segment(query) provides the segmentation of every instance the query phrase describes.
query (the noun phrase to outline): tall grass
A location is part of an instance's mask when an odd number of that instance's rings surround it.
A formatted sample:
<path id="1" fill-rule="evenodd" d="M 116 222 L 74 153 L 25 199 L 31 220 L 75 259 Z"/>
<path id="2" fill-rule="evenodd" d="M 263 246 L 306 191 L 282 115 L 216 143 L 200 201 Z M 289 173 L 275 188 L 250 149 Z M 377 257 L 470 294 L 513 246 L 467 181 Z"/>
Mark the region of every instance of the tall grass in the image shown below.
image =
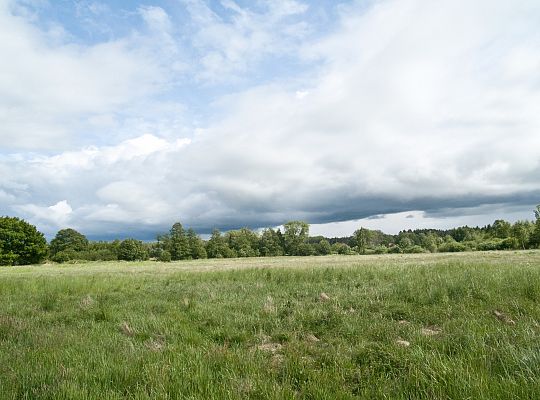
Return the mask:
<path id="1" fill-rule="evenodd" d="M 142 263 L 93 263 L 81 265 L 17 267 L 0 269 L 0 399 L 239 399 L 356 399 L 477 399 L 540 398 L 540 252 L 515 253 L 473 253 L 466 255 L 419 255 L 403 256 L 288 258 L 183 262 L 168 264 Z"/>

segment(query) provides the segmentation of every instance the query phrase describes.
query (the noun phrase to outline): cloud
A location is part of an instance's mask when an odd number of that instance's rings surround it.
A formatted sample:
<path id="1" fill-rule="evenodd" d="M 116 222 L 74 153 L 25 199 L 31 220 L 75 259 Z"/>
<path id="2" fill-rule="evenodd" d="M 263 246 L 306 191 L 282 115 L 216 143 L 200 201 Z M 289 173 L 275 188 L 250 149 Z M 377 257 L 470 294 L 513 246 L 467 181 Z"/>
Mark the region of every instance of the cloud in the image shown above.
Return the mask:
<path id="1" fill-rule="evenodd" d="M 94 84 L 87 99 L 68 104 L 74 96 L 43 60 L 35 61 L 59 87 L 58 92 L 47 86 L 36 91 L 37 104 L 47 103 L 52 115 L 47 124 L 25 95 L 22 110 L 36 110 L 31 123 L 46 127 L 26 140 L 49 140 L 69 136 L 71 119 L 90 114 L 94 125 L 125 133 L 110 145 L 98 144 L 51 154 L 14 153 L 0 158 L 0 207 L 40 221 L 50 206 L 65 201 L 72 208 L 65 220 L 91 235 L 152 235 L 178 220 L 205 233 L 213 228 L 278 225 L 289 219 L 303 219 L 318 224 L 399 213 L 400 218 L 369 219 L 371 224 L 393 223 L 422 225 L 469 213 L 492 216 L 495 209 L 516 216 L 540 199 L 540 117 L 536 109 L 540 101 L 540 87 L 537 26 L 540 21 L 540 12 L 533 1 L 454 1 L 384 0 L 366 7 L 357 2 L 342 7 L 336 28 L 317 39 L 273 31 L 307 12 L 301 2 L 285 1 L 267 4 L 263 10 L 243 8 L 230 1 L 222 2 L 221 14 L 201 1 L 185 0 L 192 23 L 198 25 L 192 44 L 198 57 L 186 63 L 200 68 L 192 77 L 210 82 L 221 77 L 251 72 L 258 58 L 277 61 L 292 48 L 298 51 L 298 63 L 312 66 L 302 78 L 264 80 L 256 85 L 220 92 L 208 101 L 208 112 L 214 116 L 184 125 L 189 111 L 173 102 L 153 101 L 150 96 L 135 105 L 126 100 L 141 90 L 143 98 L 162 83 L 157 70 L 122 41 L 81 49 L 67 45 L 55 48 L 51 60 L 65 60 L 67 71 L 85 70 Z M 163 9 L 139 8 L 152 34 L 167 35 L 177 57 L 182 51 Z M 91 77 L 99 67 L 97 54 L 112 62 L 102 66 L 114 72 L 123 62 L 128 73 L 118 83 Z M 5 128 L 0 139 L 6 144 L 23 140 Z M 85 73 L 67 79 L 72 88 Z M 128 107 L 127 117 L 119 118 L 118 109 Z M 40 43 L 34 30 L 29 43 Z M 38 56 L 28 45 L 31 60 Z M 131 87 L 139 78 L 143 88 Z M 160 117 L 152 122 L 153 109 Z M 63 222 L 59 216 L 48 224 Z"/>
<path id="2" fill-rule="evenodd" d="M 226 82 L 234 78 L 239 79 L 260 62 L 265 56 L 281 56 L 297 51 L 299 43 L 298 39 L 305 37 L 309 30 L 308 25 L 302 21 L 289 21 L 289 17 L 302 15 L 308 10 L 308 6 L 304 3 L 292 0 L 262 1 L 262 10 L 255 10 L 242 7 L 232 0 L 221 1 L 221 6 L 229 11 L 226 18 L 221 16 L 202 0 L 182 0 L 191 16 L 191 20 L 195 28 L 192 40 L 192 45 L 199 56 L 198 63 L 200 68 L 196 76 L 202 81 L 215 83 Z"/>
<path id="3" fill-rule="evenodd" d="M 54 229 L 59 227 L 63 227 L 70 222 L 70 218 L 73 211 L 67 200 L 62 200 L 51 206 L 46 207 L 33 204 L 27 204 L 14 207 L 19 211 L 24 213 L 30 217 L 34 222 L 46 227 Z"/>
<path id="4" fill-rule="evenodd" d="M 52 38 L 48 31 L 38 28 L 31 18 L 15 13 L 17 3 L 4 1 L 0 9 L 0 52 L 2 60 L 0 79 L 0 114 L 3 120 L 0 137 L 0 146 L 3 150 L 18 149 L 46 150 L 67 148 L 85 139 L 89 132 L 96 132 L 95 122 L 106 115 L 111 120 L 124 120 L 130 117 L 125 115 L 126 110 L 135 113 L 144 109 L 144 101 L 162 90 L 170 79 L 169 66 L 163 67 L 159 58 L 149 57 L 150 53 L 155 56 L 161 48 L 158 41 L 150 46 L 137 36 L 123 38 L 91 44 L 75 43 L 70 35 L 59 29 Z M 153 9 L 143 9 L 146 22 L 157 25 L 159 17 L 163 27 L 165 17 Z M 108 134 L 122 138 L 122 129 L 116 125 L 116 132 Z M 157 99 L 155 107 L 161 103 Z"/>

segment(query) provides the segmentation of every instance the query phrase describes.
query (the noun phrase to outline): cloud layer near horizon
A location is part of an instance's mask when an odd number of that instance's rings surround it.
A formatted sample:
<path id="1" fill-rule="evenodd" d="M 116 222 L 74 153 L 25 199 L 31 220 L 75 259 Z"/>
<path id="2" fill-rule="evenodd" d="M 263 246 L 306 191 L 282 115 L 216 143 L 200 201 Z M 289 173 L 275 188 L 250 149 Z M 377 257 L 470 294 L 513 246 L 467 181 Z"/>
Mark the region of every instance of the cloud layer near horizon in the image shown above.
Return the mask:
<path id="1" fill-rule="evenodd" d="M 0 67 L 0 113 L 5 122 L 0 129 L 0 142 L 7 151 L 0 158 L 0 211 L 26 217 L 49 233 L 69 225 L 96 237 L 118 235 L 150 236 L 177 220 L 207 233 L 214 226 L 224 228 L 278 225 L 289 219 L 303 219 L 316 223 L 352 220 L 380 214 L 417 210 L 441 216 L 491 204 L 528 207 L 540 200 L 540 115 L 537 110 L 540 99 L 540 34 L 540 8 L 535 1 L 454 1 L 384 0 L 369 5 L 351 2 L 338 7 L 338 21 L 331 33 L 310 34 L 311 26 L 302 19 L 309 6 L 292 0 L 283 0 L 258 12 L 229 1 L 222 2 L 230 17 L 224 19 L 202 1 L 182 1 L 191 21 L 198 23 L 189 50 L 175 35 L 174 22 L 162 7 L 138 7 L 145 27 L 127 37 L 89 45 L 74 44 L 62 33 L 59 45 L 46 38 L 54 34 L 37 27 L 29 17 L 13 15 L 13 2 L 0 1 L 0 54 L 8 61 Z M 173 96 L 185 88 L 216 93 L 197 100 L 208 102 L 209 117 L 190 118 L 193 105 L 187 96 Z M 300 69 L 266 79 L 257 78 L 257 72 L 285 57 L 292 64 L 291 51 Z"/>

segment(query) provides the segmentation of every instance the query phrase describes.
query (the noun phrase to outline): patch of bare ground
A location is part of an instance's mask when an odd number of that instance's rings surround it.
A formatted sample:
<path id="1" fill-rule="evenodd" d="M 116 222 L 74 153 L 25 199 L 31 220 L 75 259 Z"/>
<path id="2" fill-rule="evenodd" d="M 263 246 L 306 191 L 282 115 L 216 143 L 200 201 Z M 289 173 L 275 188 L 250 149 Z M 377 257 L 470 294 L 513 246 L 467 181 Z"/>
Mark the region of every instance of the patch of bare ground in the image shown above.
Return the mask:
<path id="1" fill-rule="evenodd" d="M 131 337 L 133 336 L 135 332 L 131 326 L 125 321 L 120 324 L 120 331 L 125 335 L 129 337 Z"/>
<path id="2" fill-rule="evenodd" d="M 88 295 L 81 299 L 80 304 L 81 308 L 86 309 L 90 307 L 94 304 L 95 300 L 93 299 L 91 295 L 88 294 Z"/>
<path id="3" fill-rule="evenodd" d="M 260 344 L 254 347 L 258 350 L 269 353 L 274 354 L 280 351 L 283 347 L 283 345 L 279 343 L 275 342 L 273 342 L 271 337 L 261 333 L 260 338 Z"/>
<path id="4" fill-rule="evenodd" d="M 270 296 L 267 296 L 266 300 L 263 306 L 263 311 L 268 314 L 271 314 L 276 312 L 277 311 L 277 307 L 275 306 L 273 298 L 269 295 Z"/>
<path id="5" fill-rule="evenodd" d="M 511 325 L 515 325 L 516 323 L 510 316 L 503 312 L 499 310 L 495 310 L 494 309 L 493 314 L 497 319 L 506 324 Z"/>
<path id="6" fill-rule="evenodd" d="M 427 336 L 434 336 L 438 335 L 442 333 L 442 329 L 440 327 L 434 326 L 433 325 L 431 326 L 421 328 L 421 331 L 422 335 Z"/>
<path id="7" fill-rule="evenodd" d="M 158 352 L 162 351 L 165 347 L 166 344 L 164 336 L 160 335 L 156 335 L 154 338 L 150 339 L 145 342 L 145 346 L 150 350 L 154 352 Z"/>
<path id="8" fill-rule="evenodd" d="M 312 334 L 309 334 L 305 336 L 305 340 L 311 343 L 315 343 L 320 342 L 320 339 L 316 337 L 316 336 Z"/>
<path id="9" fill-rule="evenodd" d="M 323 301 L 327 301 L 331 300 L 330 296 L 324 292 L 321 292 L 319 296 L 319 300 L 325 302 Z"/>
<path id="10" fill-rule="evenodd" d="M 409 341 L 401 339 L 397 339 L 395 342 L 398 346 L 405 347 L 409 347 L 411 343 Z"/>

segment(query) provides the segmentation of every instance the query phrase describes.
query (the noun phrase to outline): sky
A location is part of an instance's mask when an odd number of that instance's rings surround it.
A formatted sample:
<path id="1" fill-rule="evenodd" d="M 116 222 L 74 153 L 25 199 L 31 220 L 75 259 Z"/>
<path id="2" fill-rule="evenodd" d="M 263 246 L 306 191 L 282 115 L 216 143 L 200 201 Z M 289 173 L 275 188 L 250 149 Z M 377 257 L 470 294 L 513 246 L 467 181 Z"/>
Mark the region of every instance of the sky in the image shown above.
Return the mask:
<path id="1" fill-rule="evenodd" d="M 310 222 L 312 235 L 345 236 L 361 226 L 396 234 L 400 229 L 485 225 L 501 217 L 512 221 L 533 218 L 532 208 L 540 202 L 540 5 L 537 0 L 250 0 L 73 1 L 61 0 L 0 0 L 0 214 L 25 218 L 51 238 L 59 229 L 71 227 L 94 239 L 129 238 L 151 239 L 178 221 L 204 235 L 216 227 L 222 230 L 276 226 L 294 218 Z"/>

